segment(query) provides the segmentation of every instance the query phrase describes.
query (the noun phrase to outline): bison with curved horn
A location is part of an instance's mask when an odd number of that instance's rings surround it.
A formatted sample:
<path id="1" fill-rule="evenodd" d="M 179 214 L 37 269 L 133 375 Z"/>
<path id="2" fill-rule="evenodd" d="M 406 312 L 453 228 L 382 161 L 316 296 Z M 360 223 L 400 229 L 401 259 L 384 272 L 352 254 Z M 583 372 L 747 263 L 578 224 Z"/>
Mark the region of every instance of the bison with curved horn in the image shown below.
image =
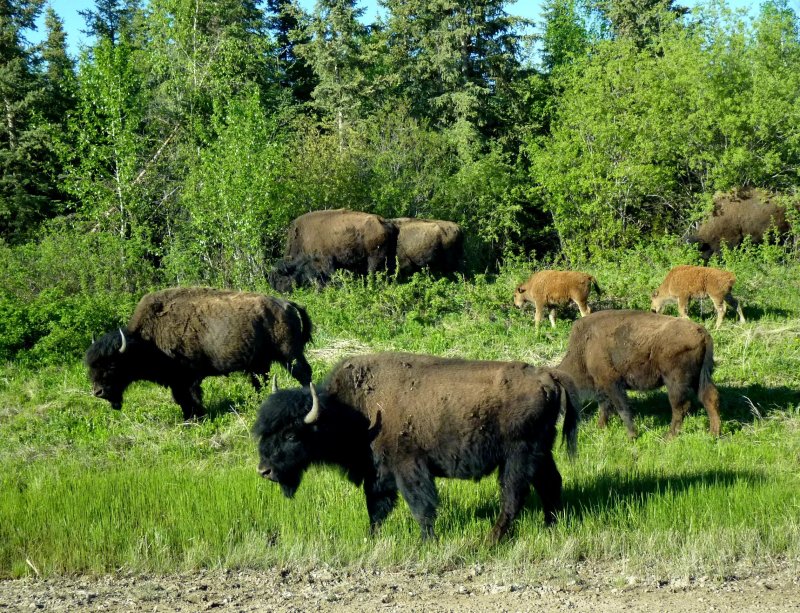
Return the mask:
<path id="1" fill-rule="evenodd" d="M 124 392 L 131 383 L 141 380 L 151 381 L 170 388 L 186 419 L 203 415 L 201 383 L 205 377 L 240 371 L 250 374 L 254 387 L 261 388 L 257 375 L 267 375 L 273 362 L 281 363 L 299 383 L 307 386 L 311 380 L 311 369 L 303 354 L 304 346 L 311 338 L 312 324 L 305 310 L 297 304 L 261 294 L 203 288 L 171 288 L 147 294 L 139 302 L 125 330 L 110 332 L 90 345 L 85 359 L 95 396 L 108 400 L 115 409 L 121 409 Z"/>
<path id="2" fill-rule="evenodd" d="M 501 510 L 490 536 L 495 542 L 509 530 L 532 485 L 539 496 L 547 525 L 554 522 L 561 505 L 562 480 L 552 455 L 559 413 L 564 413 L 563 437 L 571 454 L 575 451 L 579 417 L 569 376 L 556 370 L 538 368 L 519 362 L 470 361 L 404 353 L 381 353 L 345 359 L 334 368 L 317 393 L 314 387 L 276 391 L 262 404 L 253 432 L 258 442 L 261 476 L 279 484 L 287 497 L 293 497 L 306 470 L 315 463 L 341 466 L 350 481 L 363 487 L 372 532 L 377 529 L 395 506 L 398 490 L 407 502 L 424 538 L 434 538 L 434 523 L 439 500 L 434 480 L 437 476 L 478 480 L 499 467 Z"/>

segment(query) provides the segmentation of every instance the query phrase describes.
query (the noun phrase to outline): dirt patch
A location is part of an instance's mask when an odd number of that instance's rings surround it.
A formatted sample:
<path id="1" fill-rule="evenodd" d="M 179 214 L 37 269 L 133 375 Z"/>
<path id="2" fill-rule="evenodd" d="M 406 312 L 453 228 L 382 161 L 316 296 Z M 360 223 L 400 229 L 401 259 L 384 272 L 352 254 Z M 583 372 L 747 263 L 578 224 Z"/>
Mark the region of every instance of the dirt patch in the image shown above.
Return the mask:
<path id="1" fill-rule="evenodd" d="M 322 568 L 304 571 L 241 571 L 223 570 L 164 576 L 128 574 L 108 576 L 10 580 L 0 582 L 0 611 L 63 611 L 79 609 L 97 611 L 300 611 L 315 610 L 338 611 L 477 611 L 494 610 L 533 611 L 680 611 L 690 613 L 712 611 L 800 611 L 800 570 L 794 564 L 762 574 L 716 580 L 704 577 L 665 579 L 633 576 L 581 566 L 567 577 L 515 581 L 512 573 L 486 573 L 479 567 L 439 573 L 420 573 L 409 571 L 336 571 Z"/>

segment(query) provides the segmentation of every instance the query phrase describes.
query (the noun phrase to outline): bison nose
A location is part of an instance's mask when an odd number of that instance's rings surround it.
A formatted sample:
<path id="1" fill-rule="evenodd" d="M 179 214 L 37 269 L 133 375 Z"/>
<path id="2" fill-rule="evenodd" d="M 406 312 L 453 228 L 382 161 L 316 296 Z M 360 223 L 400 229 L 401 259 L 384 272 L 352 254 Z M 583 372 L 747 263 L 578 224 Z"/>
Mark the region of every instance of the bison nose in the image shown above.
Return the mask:
<path id="1" fill-rule="evenodd" d="M 103 388 L 97 387 L 93 389 L 93 393 L 95 397 L 99 398 L 103 398 L 105 396 L 105 392 Z"/>
<path id="2" fill-rule="evenodd" d="M 262 465 L 258 467 L 258 471 L 262 478 L 273 480 L 272 470 L 270 467 L 266 467 Z"/>

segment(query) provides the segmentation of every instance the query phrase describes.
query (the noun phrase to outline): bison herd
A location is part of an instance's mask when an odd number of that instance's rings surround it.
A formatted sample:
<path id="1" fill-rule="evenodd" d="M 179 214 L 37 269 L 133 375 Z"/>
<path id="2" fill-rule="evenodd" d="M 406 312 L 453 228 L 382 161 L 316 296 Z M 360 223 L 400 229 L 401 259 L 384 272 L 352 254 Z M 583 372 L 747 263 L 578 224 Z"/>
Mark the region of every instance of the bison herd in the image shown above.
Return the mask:
<path id="1" fill-rule="evenodd" d="M 712 380 L 714 342 L 704 327 L 687 320 L 687 300 L 709 295 L 716 307 L 718 328 L 728 303 L 745 319 L 730 291 L 735 279 L 728 271 L 683 265 L 672 270 L 652 296 L 652 312 L 622 310 L 590 311 L 587 300 L 591 288 L 601 291 L 593 276 L 573 271 L 539 271 L 515 289 L 513 302 L 519 308 L 529 301 L 535 305 L 537 326 L 548 307 L 551 324 L 555 325 L 555 306 L 574 300 L 583 317 L 572 326 L 565 357 L 554 369 L 518 362 L 474 361 L 404 353 L 383 353 L 350 357 L 338 363 L 316 389 L 303 350 L 311 339 L 312 323 L 304 308 L 291 301 L 254 293 L 201 288 L 173 288 L 147 294 L 139 302 L 126 328 L 113 331 L 91 344 L 85 359 L 95 395 L 121 409 L 124 390 L 133 382 L 145 379 L 169 388 L 187 420 L 204 415 L 200 385 L 204 377 L 246 372 L 258 390 L 273 363 L 280 363 L 302 387 L 272 391 L 260 407 L 253 430 L 260 457 L 259 474 L 279 485 L 286 496 L 293 497 L 307 468 L 315 464 L 338 465 L 350 481 L 363 487 L 371 530 L 376 530 L 395 506 L 398 493 L 406 500 L 424 538 L 433 537 L 438 498 L 435 477 L 478 479 L 498 470 L 501 510 L 489 537 L 495 542 L 507 533 L 532 486 L 541 500 L 546 523 L 553 523 L 561 506 L 561 478 L 552 455 L 559 417 L 563 417 L 562 436 L 571 454 L 575 451 L 581 401 L 594 398 L 599 404 L 598 426 L 605 426 L 613 408 L 633 438 L 637 434 L 625 391 L 667 388 L 672 414 L 669 435 L 676 435 L 695 395 L 707 410 L 711 434 L 720 434 L 719 394 Z M 365 273 L 397 266 L 406 271 L 432 266 L 445 273 L 460 268 L 462 237 L 458 226 L 449 222 L 407 219 L 386 220 L 374 215 L 339 210 L 310 213 L 295 220 L 290 229 L 285 260 L 276 267 L 269 283 L 282 290 L 306 283 L 325 283 L 336 268 Z M 667 301 L 677 301 L 680 318 L 657 314 Z"/>

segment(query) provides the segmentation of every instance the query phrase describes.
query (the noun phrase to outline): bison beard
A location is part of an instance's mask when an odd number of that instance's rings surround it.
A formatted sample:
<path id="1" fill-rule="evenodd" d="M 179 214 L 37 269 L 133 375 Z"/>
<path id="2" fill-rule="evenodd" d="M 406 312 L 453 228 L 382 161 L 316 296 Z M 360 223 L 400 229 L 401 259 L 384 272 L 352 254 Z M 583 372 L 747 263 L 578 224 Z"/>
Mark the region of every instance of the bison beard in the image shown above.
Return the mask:
<path id="1" fill-rule="evenodd" d="M 541 499 L 547 525 L 554 522 L 561 505 L 561 478 L 552 456 L 558 417 L 564 411 L 563 437 L 574 454 L 578 417 L 571 391 L 574 386 L 568 376 L 556 370 L 534 368 L 523 363 L 477 362 L 419 355 L 390 353 L 362 356 L 345 360 L 334 368 L 317 394 L 313 387 L 275 392 L 262 404 L 253 432 L 258 441 L 260 475 L 280 484 L 285 495 L 293 496 L 306 469 L 315 463 L 341 466 L 350 481 L 364 488 L 371 531 L 375 531 L 394 508 L 399 490 L 420 527 L 422 538 L 434 538 L 434 523 L 438 502 L 434 477 L 480 479 L 498 468 L 501 491 L 501 512 L 490 534 L 495 542 L 506 533 L 519 512 L 532 485 Z"/>

